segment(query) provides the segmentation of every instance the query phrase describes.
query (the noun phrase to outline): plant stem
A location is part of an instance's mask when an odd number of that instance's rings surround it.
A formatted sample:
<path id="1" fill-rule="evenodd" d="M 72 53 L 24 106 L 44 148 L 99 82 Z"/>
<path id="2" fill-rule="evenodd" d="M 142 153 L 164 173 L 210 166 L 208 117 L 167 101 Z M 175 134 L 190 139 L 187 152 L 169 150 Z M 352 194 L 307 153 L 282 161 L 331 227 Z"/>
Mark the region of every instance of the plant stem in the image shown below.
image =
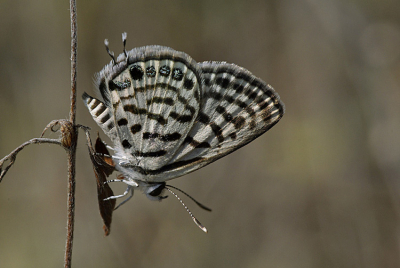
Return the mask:
<path id="1" fill-rule="evenodd" d="M 77 128 L 75 124 L 76 118 L 76 96 L 77 74 L 77 70 L 76 66 L 77 60 L 77 23 L 76 0 L 70 0 L 71 37 L 71 93 L 70 122 L 72 125 L 72 146 L 67 150 L 68 158 L 68 196 L 67 205 L 68 209 L 67 218 L 67 234 L 64 261 L 64 268 L 71 268 L 72 252 L 73 242 L 75 203 L 75 172 L 77 136 Z"/>

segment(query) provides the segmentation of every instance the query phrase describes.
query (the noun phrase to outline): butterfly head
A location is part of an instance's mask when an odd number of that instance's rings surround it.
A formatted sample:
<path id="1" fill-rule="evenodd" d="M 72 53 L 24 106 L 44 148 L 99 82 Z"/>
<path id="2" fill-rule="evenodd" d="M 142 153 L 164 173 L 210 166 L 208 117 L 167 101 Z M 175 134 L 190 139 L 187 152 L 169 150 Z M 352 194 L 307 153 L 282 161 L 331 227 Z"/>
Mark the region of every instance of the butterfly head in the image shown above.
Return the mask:
<path id="1" fill-rule="evenodd" d="M 139 187 L 147 197 L 151 200 L 156 201 L 160 201 L 163 199 L 167 198 L 167 196 L 163 196 L 162 193 L 164 192 L 166 185 L 166 183 L 165 182 L 159 183 L 149 183 L 141 181 L 139 181 Z"/>

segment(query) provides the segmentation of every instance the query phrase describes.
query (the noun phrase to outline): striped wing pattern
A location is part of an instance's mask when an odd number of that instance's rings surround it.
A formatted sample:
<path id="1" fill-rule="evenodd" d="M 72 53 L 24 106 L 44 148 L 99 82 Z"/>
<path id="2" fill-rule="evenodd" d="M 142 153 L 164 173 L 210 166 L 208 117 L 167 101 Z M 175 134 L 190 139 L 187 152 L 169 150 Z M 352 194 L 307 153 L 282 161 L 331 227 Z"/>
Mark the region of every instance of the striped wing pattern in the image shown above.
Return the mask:
<path id="1" fill-rule="evenodd" d="M 131 162 L 146 170 L 156 170 L 168 163 L 194 123 L 200 106 L 200 86 L 193 72 L 182 63 L 169 60 L 152 60 L 144 62 L 139 62 L 132 64 L 120 74 L 108 83 L 108 87 L 111 92 L 111 100 L 113 107 L 114 117 L 117 127 L 118 144 Z M 154 74 L 153 69 L 166 71 L 159 71 Z M 173 75 L 174 69 L 177 74 Z"/>
<path id="2" fill-rule="evenodd" d="M 222 62 L 209 62 L 197 63 L 186 54 L 166 47 L 148 46 L 134 49 L 125 54 L 121 54 L 115 63 L 110 63 L 98 75 L 97 84 L 98 94 L 102 100 L 94 98 L 85 93 L 83 99 L 93 118 L 112 141 L 116 150 L 117 169 L 130 177 L 150 182 L 160 182 L 180 176 L 204 166 L 224 156 L 245 145 L 265 132 L 278 122 L 284 114 L 284 106 L 278 95 L 271 87 L 248 71 L 236 65 Z"/>
<path id="3" fill-rule="evenodd" d="M 189 161 L 200 157 L 201 161 L 196 161 L 194 169 L 198 168 L 214 161 L 228 154 L 250 142 L 265 132 L 278 122 L 284 113 L 284 107 L 280 101 L 278 96 L 272 88 L 246 70 L 238 66 L 232 64 L 213 62 L 200 63 L 204 80 L 202 105 L 197 120 L 185 140 L 186 141 L 177 152 L 175 156 L 172 160 L 176 162 L 183 161 Z M 190 166 L 189 162 L 186 166 Z"/>

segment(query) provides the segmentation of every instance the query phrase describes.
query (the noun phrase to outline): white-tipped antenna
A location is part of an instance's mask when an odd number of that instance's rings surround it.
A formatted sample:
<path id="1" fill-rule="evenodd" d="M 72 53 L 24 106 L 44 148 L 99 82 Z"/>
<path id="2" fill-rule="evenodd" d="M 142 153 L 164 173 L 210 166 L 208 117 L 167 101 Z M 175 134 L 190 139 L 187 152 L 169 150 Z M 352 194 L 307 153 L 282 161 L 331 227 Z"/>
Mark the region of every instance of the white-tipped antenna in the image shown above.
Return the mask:
<path id="1" fill-rule="evenodd" d="M 110 51 L 109 48 L 109 43 L 107 39 L 106 38 L 104 42 L 106 49 L 106 50 L 109 55 L 112 59 L 115 65 L 116 61 L 114 56 L 114 52 Z"/>
<path id="2" fill-rule="evenodd" d="M 210 211 L 211 213 L 212 210 L 199 202 L 196 200 L 191 196 L 182 190 L 178 188 L 171 185 L 167 185 L 165 186 L 170 187 L 179 191 L 184 194 L 197 204 L 198 206 L 207 211 Z"/>
<path id="3" fill-rule="evenodd" d="M 200 229 L 206 233 L 208 232 L 206 228 L 197 220 L 188 208 L 183 202 L 180 197 L 176 194 L 170 189 L 167 187 L 165 187 L 167 190 L 177 198 L 187 211 L 195 223 Z"/>
<path id="4" fill-rule="evenodd" d="M 126 57 L 127 57 L 126 44 L 127 38 L 127 34 L 125 31 L 123 34 L 122 32 L 122 36 L 123 48 L 125 49 L 123 49 L 125 56 Z"/>

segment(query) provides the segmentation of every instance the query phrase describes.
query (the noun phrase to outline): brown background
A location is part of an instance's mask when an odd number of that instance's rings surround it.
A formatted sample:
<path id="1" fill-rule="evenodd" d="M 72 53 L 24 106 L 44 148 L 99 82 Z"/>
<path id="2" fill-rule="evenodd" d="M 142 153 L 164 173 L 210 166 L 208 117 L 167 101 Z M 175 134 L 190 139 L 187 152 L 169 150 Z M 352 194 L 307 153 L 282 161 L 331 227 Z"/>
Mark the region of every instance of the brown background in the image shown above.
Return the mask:
<path id="1" fill-rule="evenodd" d="M 342 0 L 223 1 L 219 0 L 195 1 L 93 1 L 79 0 L 78 5 L 78 91 L 93 93 L 93 75 L 110 61 L 102 43 L 105 38 L 109 39 L 111 48 L 117 54 L 122 53 L 121 32 L 128 32 L 128 48 L 153 44 L 165 45 L 186 52 L 198 61 L 214 60 L 231 62 L 243 66 L 272 85 L 279 93 L 287 109 L 282 121 L 262 137 L 231 155 L 203 169 L 171 182 L 214 209 L 212 213 L 203 211 L 186 198 L 186 204 L 209 230 L 209 234 L 203 234 L 193 223 L 178 201 L 171 197 L 160 203 L 150 201 L 138 191 L 132 200 L 114 214 L 111 236 L 104 238 L 97 205 L 95 183 L 82 133 L 79 139 L 77 174 L 76 227 L 72 267 L 400 267 L 400 49 L 400 5 L 397 0 Z M 2 0 L 0 4 L 0 158 L 28 139 L 38 137 L 49 121 L 68 117 L 70 86 L 70 30 L 68 1 L 42 1 Z M 62 267 L 66 219 L 66 156 L 62 149 L 53 145 L 32 145 L 19 154 L 17 162 L 0 185 L 0 267 Z M 79 98 L 77 119 L 79 123 L 98 129 Z M 117 194 L 125 188 L 116 184 L 112 186 Z"/>

